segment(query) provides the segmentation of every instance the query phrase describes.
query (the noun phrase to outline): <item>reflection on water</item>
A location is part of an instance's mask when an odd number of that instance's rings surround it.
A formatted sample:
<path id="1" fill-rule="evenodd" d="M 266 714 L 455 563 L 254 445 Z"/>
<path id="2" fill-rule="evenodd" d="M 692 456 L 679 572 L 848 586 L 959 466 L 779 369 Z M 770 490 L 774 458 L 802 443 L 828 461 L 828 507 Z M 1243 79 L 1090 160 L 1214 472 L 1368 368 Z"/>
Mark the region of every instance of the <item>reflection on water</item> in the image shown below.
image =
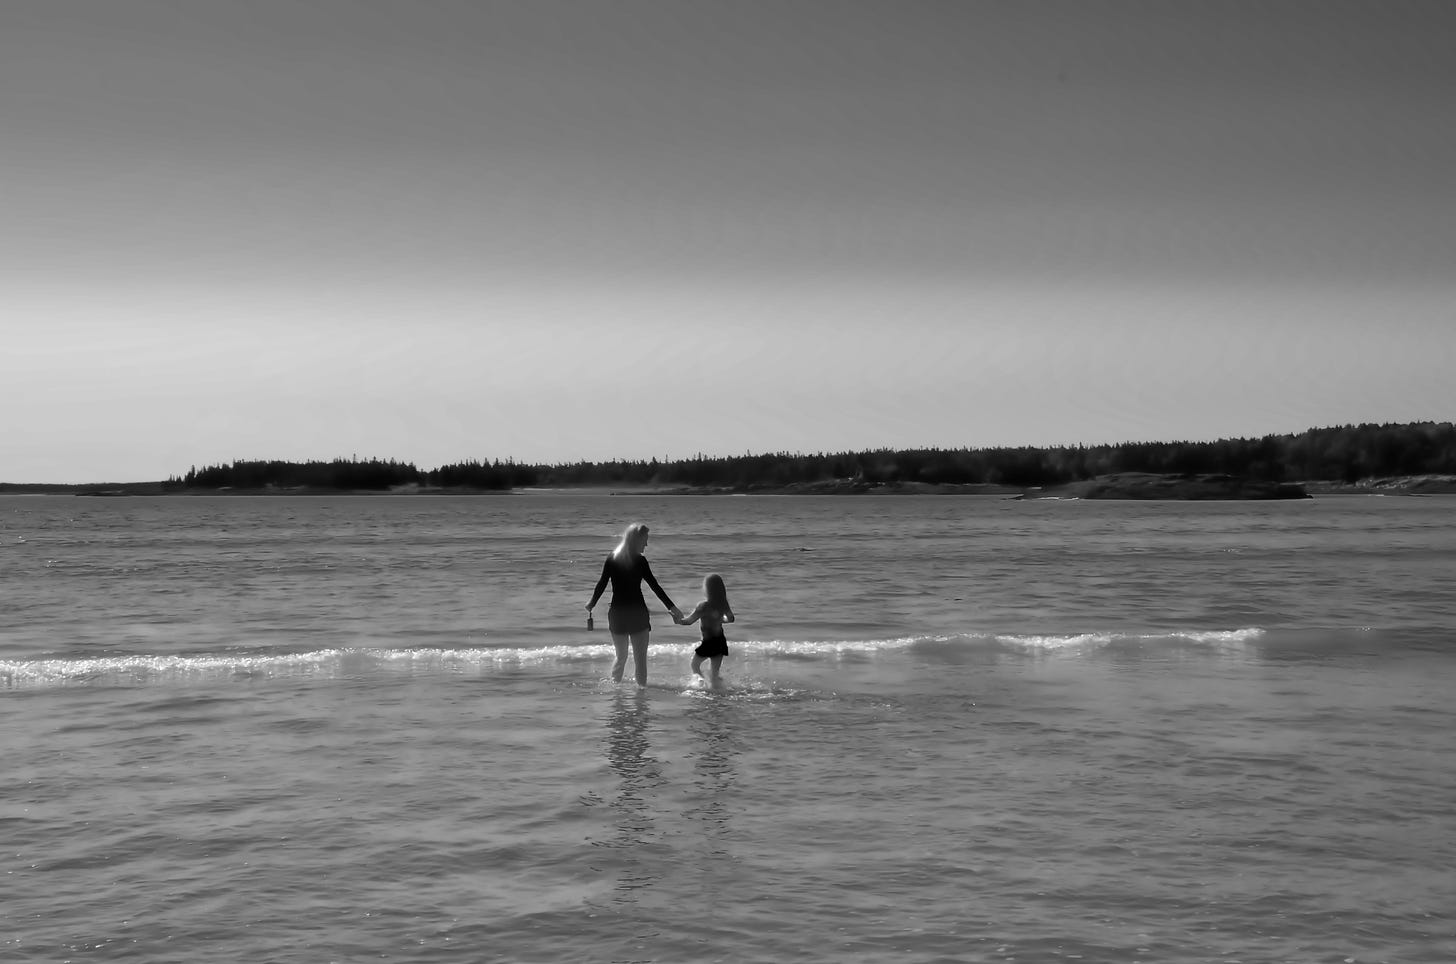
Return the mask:
<path id="1" fill-rule="evenodd" d="M 743 731 L 754 709 L 727 692 L 680 694 L 621 688 L 605 696 L 601 745 L 607 767 L 607 785 L 595 800 L 609 820 L 589 864 L 609 890 L 599 904 L 602 960 L 660 961 L 690 959 L 693 955 L 658 956 L 663 940 L 684 937 L 663 922 L 690 920 L 693 945 L 717 935 L 712 909 L 744 893 L 752 878 L 744 861 L 746 843 L 741 841 L 743 804 L 742 754 L 752 735 Z"/>
<path id="2" fill-rule="evenodd" d="M 730 798 L 738 777 L 732 761 L 740 750 L 739 739 L 733 724 L 739 708 L 727 699 L 710 698 L 694 702 L 687 712 L 688 731 L 693 744 L 693 804 L 684 813 L 689 820 L 699 825 L 702 833 L 711 843 L 709 853 L 715 856 L 725 856 L 732 808 Z"/>
<path id="3" fill-rule="evenodd" d="M 616 694 L 609 712 L 605 748 L 610 768 L 620 777 L 620 785 L 611 805 L 618 815 L 616 846 L 636 846 L 656 834 L 650 800 L 652 792 L 663 784 L 662 764 L 650 754 L 648 730 L 651 721 L 650 705 L 645 693 L 638 690 Z"/>
<path id="4" fill-rule="evenodd" d="M 646 691 L 623 691 L 609 697 L 603 746 L 609 768 L 616 779 L 614 791 L 603 796 L 613 815 L 611 835 L 592 844 L 610 850 L 614 881 L 611 900 L 617 911 L 635 916 L 659 901 L 681 902 L 684 892 L 663 893 L 658 885 L 672 878 L 682 882 L 684 857 L 711 861 L 691 877 L 701 890 L 698 899 L 710 900 L 734 874 L 722 874 L 735 854 L 733 824 L 740 778 L 735 762 L 742 750 L 742 736 L 738 731 L 744 706 L 726 697 L 715 696 L 654 708 Z M 684 851 L 684 837 L 698 841 Z M 653 739 L 662 744 L 654 755 Z"/>
<path id="5" fill-rule="evenodd" d="M 613 848 L 615 877 L 610 901 L 625 920 L 636 920 L 639 929 L 631 937 L 632 956 L 639 960 L 641 952 L 660 936 L 660 929 L 646 922 L 654 918 L 652 892 L 671 870 L 671 861 L 662 867 L 661 856 L 671 856 L 672 849 L 655 826 L 654 799 L 664 783 L 662 762 L 652 756 L 648 733 L 652 720 L 649 699 L 643 690 L 614 693 L 608 715 L 604 747 L 609 766 L 619 779 L 618 790 L 609 803 L 616 816 L 614 838 L 593 845 Z"/>

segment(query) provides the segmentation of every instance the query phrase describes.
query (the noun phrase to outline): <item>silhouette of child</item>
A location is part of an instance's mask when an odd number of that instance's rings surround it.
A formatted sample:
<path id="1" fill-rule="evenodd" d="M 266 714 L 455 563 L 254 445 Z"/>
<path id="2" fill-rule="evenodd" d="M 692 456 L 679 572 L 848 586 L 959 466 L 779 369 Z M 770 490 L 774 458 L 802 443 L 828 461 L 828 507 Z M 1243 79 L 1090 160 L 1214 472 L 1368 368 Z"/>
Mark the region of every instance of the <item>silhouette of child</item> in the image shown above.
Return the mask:
<path id="1" fill-rule="evenodd" d="M 703 589 L 705 598 L 689 613 L 676 621 L 681 625 L 689 625 L 696 621 L 701 623 L 701 643 L 695 650 L 691 665 L 692 671 L 702 677 L 701 667 L 704 660 L 711 660 L 711 681 L 715 683 L 720 681 L 721 662 L 728 652 L 723 626 L 736 620 L 729 604 L 723 579 L 717 574 L 710 574 L 704 580 Z"/>

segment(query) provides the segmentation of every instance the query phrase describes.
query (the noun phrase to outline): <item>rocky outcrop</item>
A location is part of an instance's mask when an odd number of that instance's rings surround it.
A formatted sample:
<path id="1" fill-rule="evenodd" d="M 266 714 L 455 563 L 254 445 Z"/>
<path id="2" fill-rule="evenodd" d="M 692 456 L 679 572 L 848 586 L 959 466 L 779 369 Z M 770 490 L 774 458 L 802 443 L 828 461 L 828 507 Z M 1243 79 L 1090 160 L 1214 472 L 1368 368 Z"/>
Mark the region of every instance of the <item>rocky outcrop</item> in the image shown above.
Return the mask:
<path id="1" fill-rule="evenodd" d="M 1456 494 L 1456 476 L 1436 474 L 1367 478 L 1354 483 L 1314 481 L 1304 483 L 1307 489 L 1318 494 L 1410 495 L 1443 495 Z"/>
<path id="2" fill-rule="evenodd" d="M 1311 497 L 1303 486 L 1295 483 L 1275 483 L 1222 474 L 1177 474 L 1122 473 L 1102 476 L 1058 487 L 1029 490 L 1021 498 L 1057 498 L 1143 500 L 1266 500 L 1305 499 Z"/>

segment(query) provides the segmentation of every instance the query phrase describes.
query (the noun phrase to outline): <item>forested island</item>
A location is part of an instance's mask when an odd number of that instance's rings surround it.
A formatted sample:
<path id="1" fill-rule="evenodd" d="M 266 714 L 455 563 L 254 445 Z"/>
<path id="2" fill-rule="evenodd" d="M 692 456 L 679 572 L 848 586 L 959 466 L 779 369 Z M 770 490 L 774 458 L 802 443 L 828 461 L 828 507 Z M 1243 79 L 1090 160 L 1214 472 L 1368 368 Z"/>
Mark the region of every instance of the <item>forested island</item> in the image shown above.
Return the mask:
<path id="1" fill-rule="evenodd" d="M 104 495 L 235 493 L 386 492 L 448 493 L 499 492 L 530 488 L 599 488 L 691 493 L 708 492 L 862 493 L 867 492 L 994 492 L 1032 497 L 1061 495 L 1084 498 L 1302 498 L 1313 492 L 1355 491 L 1456 492 L 1456 424 L 1423 422 L 1318 428 L 1295 434 L 1201 442 L 1145 442 L 1087 446 L 880 450 L 815 454 L 773 453 L 660 460 L 529 464 L 506 460 L 471 460 L 424 470 L 404 461 L 354 458 L 304 462 L 245 460 L 196 468 L 161 482 L 73 486 L 0 484 L 0 492 L 47 492 Z"/>

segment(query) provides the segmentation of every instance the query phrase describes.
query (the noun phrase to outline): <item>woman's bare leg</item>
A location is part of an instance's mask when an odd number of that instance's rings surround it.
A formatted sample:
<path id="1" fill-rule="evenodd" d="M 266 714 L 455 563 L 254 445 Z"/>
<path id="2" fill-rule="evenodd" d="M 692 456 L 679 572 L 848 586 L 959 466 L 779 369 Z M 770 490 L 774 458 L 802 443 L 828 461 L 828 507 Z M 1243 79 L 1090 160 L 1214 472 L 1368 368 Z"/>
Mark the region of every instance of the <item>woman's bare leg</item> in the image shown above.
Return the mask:
<path id="1" fill-rule="evenodd" d="M 611 677 L 614 682 L 620 682 L 623 676 L 628 653 L 629 639 L 628 635 L 612 633 L 612 638 L 616 653 L 616 657 L 611 673 Z"/>
<path id="2" fill-rule="evenodd" d="M 631 634 L 629 638 L 631 645 L 635 666 L 636 681 L 639 686 L 646 686 L 647 678 L 647 654 L 650 631 Z"/>

